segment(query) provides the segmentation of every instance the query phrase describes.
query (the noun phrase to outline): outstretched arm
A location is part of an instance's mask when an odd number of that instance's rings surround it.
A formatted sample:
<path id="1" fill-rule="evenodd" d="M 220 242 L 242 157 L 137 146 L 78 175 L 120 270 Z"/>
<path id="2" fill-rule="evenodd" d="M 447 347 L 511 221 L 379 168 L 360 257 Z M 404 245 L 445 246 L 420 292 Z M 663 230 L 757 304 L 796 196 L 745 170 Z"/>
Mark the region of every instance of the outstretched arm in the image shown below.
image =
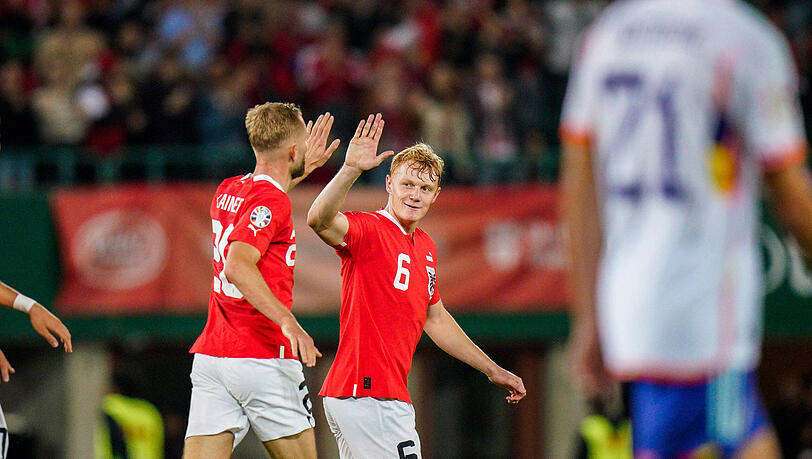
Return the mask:
<path id="1" fill-rule="evenodd" d="M 42 336 L 53 347 L 58 347 L 60 341 L 63 343 L 65 351 L 69 353 L 72 352 L 71 334 L 62 322 L 62 321 L 37 302 L 21 294 L 6 284 L 0 281 L 0 304 L 7 307 L 16 309 L 25 312 L 29 314 L 31 323 L 36 332 Z M 57 334 L 59 340 L 52 335 Z"/>
<path id="2" fill-rule="evenodd" d="M 316 358 L 323 356 L 316 347 L 312 339 L 299 324 L 291 312 L 277 299 L 268 286 L 257 266 L 261 254 L 256 248 L 246 242 L 234 241 L 229 245 L 229 252 L 226 259 L 224 270 L 227 279 L 236 286 L 250 304 L 268 318 L 280 326 L 283 335 L 290 340 L 292 353 L 300 358 L 307 367 L 315 366 Z"/>
<path id="3" fill-rule="evenodd" d="M 315 123 L 311 119 L 306 126 L 306 131 L 308 135 L 307 142 L 307 149 L 305 155 L 305 168 L 302 176 L 292 179 L 289 184 L 286 191 L 289 191 L 329 159 L 340 143 L 340 139 L 336 139 L 327 147 L 327 141 L 335 118 L 328 111 L 324 114 L 319 116 Z"/>
<path id="4" fill-rule="evenodd" d="M 371 169 L 381 164 L 383 160 L 395 153 L 390 150 L 377 155 L 377 150 L 385 122 L 380 114 L 369 116 L 367 120 L 361 120 L 348 148 L 343 166 L 332 180 L 326 186 L 314 201 L 308 213 L 308 224 L 324 242 L 330 245 L 336 245 L 342 243 L 349 228 L 348 221 L 344 215 L 339 212 L 348 191 L 363 171 Z"/>
<path id="5" fill-rule="evenodd" d="M 442 301 L 429 307 L 424 330 L 428 335 L 443 351 L 475 368 L 486 375 L 491 382 L 509 391 L 510 395 L 506 397 L 508 403 L 514 404 L 519 402 L 526 394 L 522 379 L 502 368 L 491 359 L 470 339 L 444 307 Z"/>

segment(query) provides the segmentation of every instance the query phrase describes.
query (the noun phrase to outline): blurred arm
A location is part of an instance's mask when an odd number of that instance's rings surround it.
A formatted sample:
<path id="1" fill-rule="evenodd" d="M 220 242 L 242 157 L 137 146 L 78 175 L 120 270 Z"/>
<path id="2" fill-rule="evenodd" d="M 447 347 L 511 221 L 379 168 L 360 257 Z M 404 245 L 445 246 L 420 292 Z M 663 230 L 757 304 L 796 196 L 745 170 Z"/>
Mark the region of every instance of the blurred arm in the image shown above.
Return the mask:
<path id="1" fill-rule="evenodd" d="M 570 339 L 572 351 L 572 370 L 576 381 L 588 395 L 594 395 L 608 389 L 610 380 L 603 363 L 595 313 L 596 303 L 596 283 L 599 258 L 601 247 L 601 228 L 593 164 L 590 151 L 586 145 L 571 144 L 564 147 L 562 170 L 563 215 L 565 226 L 570 268 L 570 281 L 572 292 L 572 303 L 571 307 L 573 322 Z"/>
<path id="2" fill-rule="evenodd" d="M 427 334 L 442 350 L 485 374 L 494 383 L 511 392 L 507 399 L 509 403 L 516 403 L 524 397 L 526 392 L 521 378 L 500 367 L 471 340 L 445 308 L 441 300 L 434 305 L 429 306 L 424 330 Z"/>
<path id="3" fill-rule="evenodd" d="M 72 347 L 71 334 L 59 318 L 58 318 L 37 302 L 36 301 L 28 312 L 32 326 L 38 334 L 45 338 L 52 347 L 58 347 L 60 340 L 64 345 L 65 351 L 69 353 L 72 352 Z M 13 309 L 15 300 L 21 294 L 3 282 L 0 282 L 0 304 Z M 57 334 L 59 340 L 52 335 Z"/>
<path id="4" fill-rule="evenodd" d="M 232 241 L 229 245 L 229 252 L 226 259 L 224 270 L 226 278 L 238 288 L 248 302 L 261 313 L 280 326 L 282 332 L 291 342 L 291 353 L 300 357 L 305 365 L 314 366 L 316 357 L 321 356 L 312 339 L 301 327 L 293 315 L 275 296 L 271 291 L 258 268 L 257 263 L 261 256 L 260 252 L 250 244 L 238 241 Z"/>
<path id="5" fill-rule="evenodd" d="M 812 186 L 809 173 L 804 164 L 800 163 L 778 171 L 765 174 L 765 183 L 772 196 L 772 207 L 776 215 L 786 228 L 795 238 L 807 257 L 812 257 Z"/>

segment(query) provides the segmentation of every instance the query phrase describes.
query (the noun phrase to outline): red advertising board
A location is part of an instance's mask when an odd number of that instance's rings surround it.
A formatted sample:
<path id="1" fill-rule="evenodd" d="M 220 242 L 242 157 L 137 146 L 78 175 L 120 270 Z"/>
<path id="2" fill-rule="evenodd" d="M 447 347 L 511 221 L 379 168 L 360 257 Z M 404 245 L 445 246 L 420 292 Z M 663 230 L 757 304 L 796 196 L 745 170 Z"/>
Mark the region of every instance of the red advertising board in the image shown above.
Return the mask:
<path id="1" fill-rule="evenodd" d="M 55 192 L 52 202 L 61 249 L 63 272 L 58 302 L 62 312 L 81 314 L 179 313 L 205 310 L 212 279 L 211 223 L 208 212 L 214 185 L 134 185 Z M 531 186 L 502 188 L 445 188 L 421 225 L 438 245 L 438 280 L 445 304 L 452 310 L 475 311 L 559 310 L 566 302 L 563 246 L 557 211 L 556 189 L 547 187 Z M 306 212 L 320 189 L 301 185 L 291 192 L 297 242 L 294 299 L 294 311 L 298 314 L 329 314 L 338 312 L 340 285 L 338 257 L 306 225 Z M 384 206 L 387 196 L 382 187 L 352 189 L 344 206 L 349 210 L 375 210 Z"/>

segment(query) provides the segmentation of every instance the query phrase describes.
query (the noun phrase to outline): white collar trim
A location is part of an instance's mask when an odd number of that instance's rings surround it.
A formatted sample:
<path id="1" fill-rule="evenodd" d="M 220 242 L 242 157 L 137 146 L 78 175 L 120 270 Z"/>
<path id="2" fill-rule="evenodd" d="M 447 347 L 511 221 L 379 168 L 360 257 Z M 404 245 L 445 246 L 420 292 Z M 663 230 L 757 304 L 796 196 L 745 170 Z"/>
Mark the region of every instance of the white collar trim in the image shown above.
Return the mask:
<path id="1" fill-rule="evenodd" d="M 276 181 L 271 177 L 265 174 L 260 174 L 253 177 L 253 181 L 258 181 L 262 180 L 267 181 L 274 185 L 277 188 L 284 193 L 286 193 L 285 189 Z M 244 177 L 244 179 L 249 177 L 253 175 L 252 172 Z"/>
<path id="2" fill-rule="evenodd" d="M 397 225 L 397 227 L 401 230 L 404 235 L 408 235 L 408 234 L 399 222 L 388 212 L 384 209 L 381 209 L 377 211 L 376 212 L 382 215 Z"/>

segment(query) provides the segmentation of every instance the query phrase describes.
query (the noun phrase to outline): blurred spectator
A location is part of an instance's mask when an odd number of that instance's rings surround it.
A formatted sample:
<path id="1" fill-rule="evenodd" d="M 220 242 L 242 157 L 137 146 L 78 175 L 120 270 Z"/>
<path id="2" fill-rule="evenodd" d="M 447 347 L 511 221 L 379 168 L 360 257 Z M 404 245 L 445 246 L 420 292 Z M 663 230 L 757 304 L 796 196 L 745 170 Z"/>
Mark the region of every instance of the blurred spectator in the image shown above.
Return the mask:
<path id="1" fill-rule="evenodd" d="M 24 69 L 21 63 L 15 59 L 7 62 L 0 67 L 0 144 L 7 146 L 34 145 L 37 141 L 36 122 L 24 85 Z"/>
<path id="2" fill-rule="evenodd" d="M 432 146 L 437 153 L 446 161 L 447 171 L 443 181 L 471 183 L 475 178 L 475 165 L 471 153 L 470 137 L 473 131 L 473 122 L 467 111 L 463 101 L 456 72 L 448 63 L 440 62 L 433 69 L 428 81 L 428 92 L 416 91 L 412 96 L 412 107 L 418 120 L 418 138 Z"/>
<path id="3" fill-rule="evenodd" d="M 198 139 L 196 125 L 196 116 L 195 107 L 197 100 L 197 93 L 194 85 L 187 75 L 178 58 L 172 54 L 168 54 L 161 59 L 155 71 L 140 88 L 144 112 L 146 116 L 146 129 L 145 134 L 154 144 L 183 144 L 196 143 Z"/>
<path id="4" fill-rule="evenodd" d="M 476 118 L 475 139 L 475 150 L 480 168 L 479 173 L 479 181 L 483 184 L 490 184 L 517 181 L 521 173 L 521 167 L 519 163 L 519 147 L 514 114 L 514 91 L 504 76 L 502 64 L 497 56 L 488 54 L 479 58 L 476 64 L 477 79 L 472 92 L 474 113 Z"/>
<path id="5" fill-rule="evenodd" d="M 71 74 L 71 63 L 64 59 L 54 59 L 51 63 L 41 69 L 43 81 L 43 85 L 34 91 L 32 102 L 41 140 L 46 144 L 67 145 L 77 145 L 84 140 L 87 131 L 88 123 L 74 97 L 75 79 Z"/>
<path id="6" fill-rule="evenodd" d="M 168 0 L 162 5 L 164 10 L 158 21 L 157 28 L 159 40 L 165 48 L 179 51 L 180 62 L 187 70 L 192 71 L 202 70 L 212 59 L 222 37 L 224 19 L 226 12 L 224 2 L 217 0 Z"/>

